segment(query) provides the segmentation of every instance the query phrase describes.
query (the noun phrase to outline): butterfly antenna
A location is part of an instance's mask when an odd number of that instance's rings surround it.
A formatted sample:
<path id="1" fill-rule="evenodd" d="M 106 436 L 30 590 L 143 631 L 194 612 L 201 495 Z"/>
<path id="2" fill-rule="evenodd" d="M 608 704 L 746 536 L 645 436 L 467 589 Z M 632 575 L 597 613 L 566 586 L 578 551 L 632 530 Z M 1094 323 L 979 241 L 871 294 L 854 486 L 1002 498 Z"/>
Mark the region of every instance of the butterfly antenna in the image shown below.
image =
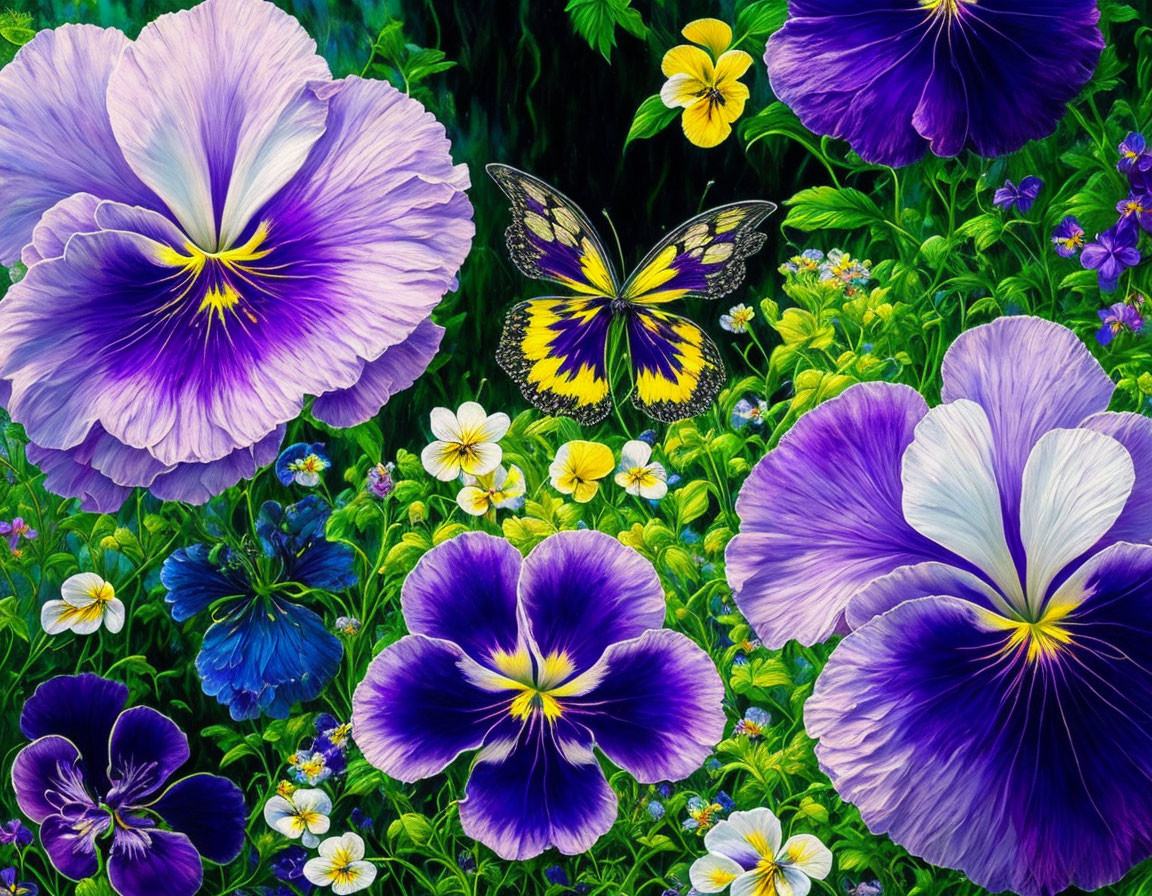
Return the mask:
<path id="1" fill-rule="evenodd" d="M 698 214 L 702 212 L 704 207 L 706 198 L 710 189 L 714 186 L 715 182 L 714 180 L 709 180 L 706 184 L 700 198 L 697 210 Z"/>
<path id="2" fill-rule="evenodd" d="M 627 273 L 627 266 L 622 249 L 622 245 L 618 233 L 610 216 L 606 209 L 602 209 L 602 214 L 605 218 L 613 234 L 617 249 L 620 262 L 620 266 L 621 272 Z"/>

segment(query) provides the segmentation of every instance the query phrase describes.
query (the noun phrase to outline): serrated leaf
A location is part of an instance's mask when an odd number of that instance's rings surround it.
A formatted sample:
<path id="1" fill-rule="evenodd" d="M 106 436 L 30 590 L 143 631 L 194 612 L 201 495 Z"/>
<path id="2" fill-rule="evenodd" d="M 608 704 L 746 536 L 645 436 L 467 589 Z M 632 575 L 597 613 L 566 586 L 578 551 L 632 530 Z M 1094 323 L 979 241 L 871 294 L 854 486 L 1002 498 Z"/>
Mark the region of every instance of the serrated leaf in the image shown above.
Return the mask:
<path id="1" fill-rule="evenodd" d="M 885 220 L 879 208 L 871 198 L 862 192 L 853 188 L 838 188 L 830 186 L 818 186 L 801 191 L 785 202 L 790 210 L 782 225 L 805 231 L 836 229 L 850 230 L 869 226 Z"/>

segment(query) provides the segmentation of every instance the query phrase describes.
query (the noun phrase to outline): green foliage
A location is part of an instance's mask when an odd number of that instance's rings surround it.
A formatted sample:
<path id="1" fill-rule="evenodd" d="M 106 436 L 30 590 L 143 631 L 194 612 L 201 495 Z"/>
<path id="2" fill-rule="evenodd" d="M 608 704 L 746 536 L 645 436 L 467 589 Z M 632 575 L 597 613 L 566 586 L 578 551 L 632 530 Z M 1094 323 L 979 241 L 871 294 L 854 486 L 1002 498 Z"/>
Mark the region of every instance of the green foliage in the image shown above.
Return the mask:
<path id="1" fill-rule="evenodd" d="M 640 13 L 630 5 L 632 0 L 568 0 L 565 9 L 569 16 L 573 27 L 594 50 L 610 61 L 612 49 L 616 46 L 616 31 L 617 27 L 643 40 L 647 36 L 648 30 Z"/>

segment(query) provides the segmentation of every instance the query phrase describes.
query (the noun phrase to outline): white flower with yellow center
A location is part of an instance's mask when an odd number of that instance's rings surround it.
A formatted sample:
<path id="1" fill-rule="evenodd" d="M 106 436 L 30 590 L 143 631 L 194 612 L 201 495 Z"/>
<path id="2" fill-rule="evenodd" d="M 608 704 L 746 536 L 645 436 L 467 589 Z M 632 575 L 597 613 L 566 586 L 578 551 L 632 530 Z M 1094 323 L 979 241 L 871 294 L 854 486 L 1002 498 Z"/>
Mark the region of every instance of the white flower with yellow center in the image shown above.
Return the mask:
<path id="1" fill-rule="evenodd" d="M 691 886 L 701 893 L 719 893 L 731 885 L 731 896 L 805 896 L 810 892 L 812 878 L 824 879 L 831 870 L 832 854 L 816 837 L 807 834 L 793 835 L 781 847 L 782 833 L 779 819 L 767 808 L 734 812 L 706 834 L 704 842 L 709 854 L 699 859 L 690 867 Z"/>
<path id="2" fill-rule="evenodd" d="M 92 634 L 100 629 L 101 625 L 114 634 L 122 630 L 125 620 L 125 607 L 122 601 L 116 598 L 113 586 L 95 573 L 79 573 L 68 578 L 61 586 L 61 599 L 47 601 L 41 609 L 41 624 L 46 634 L 53 635 L 69 630 L 78 635 Z"/>
<path id="3" fill-rule="evenodd" d="M 464 486 L 457 495 L 457 504 L 467 513 L 474 516 L 481 516 L 493 509 L 505 509 L 514 510 L 523 505 L 526 487 L 523 472 L 518 466 L 512 465 L 508 469 L 501 465 L 490 473 L 477 476 L 464 474 Z"/>
<path id="4" fill-rule="evenodd" d="M 720 324 L 723 329 L 731 333 L 742 334 L 747 332 L 751 322 L 755 317 L 755 310 L 742 303 L 731 307 L 728 312 L 720 316 Z"/>
<path id="5" fill-rule="evenodd" d="M 651 462 L 652 447 L 646 442 L 639 440 L 631 440 L 622 447 L 621 458 L 615 477 L 616 483 L 632 495 L 652 500 L 659 500 L 667 494 L 667 473 L 663 465 L 657 462 Z"/>
<path id="6" fill-rule="evenodd" d="M 363 890 L 370 886 L 375 879 L 377 870 L 370 862 L 364 861 L 364 841 L 357 834 L 349 832 L 341 836 L 328 838 L 319 845 L 319 856 L 310 860 L 304 865 L 303 872 L 306 879 L 315 886 L 322 887 L 330 886 L 335 896 L 343 896 Z"/>
<path id="7" fill-rule="evenodd" d="M 330 824 L 329 814 L 332 810 L 331 800 L 325 792 L 319 789 L 295 789 L 287 794 L 277 795 L 268 800 L 264 808 L 264 817 L 269 826 L 290 839 L 300 839 L 305 847 L 313 848 L 319 843 L 319 835 L 328 832 Z"/>
<path id="8" fill-rule="evenodd" d="M 463 403 L 455 414 L 442 406 L 431 411 L 431 429 L 436 440 L 427 445 L 421 455 L 422 465 L 431 475 L 443 481 L 450 481 L 457 478 L 463 473 L 475 476 L 491 473 L 500 463 L 503 451 L 497 443 L 504 437 L 510 425 L 510 418 L 504 412 L 488 415 L 480 404 L 471 401 Z"/>

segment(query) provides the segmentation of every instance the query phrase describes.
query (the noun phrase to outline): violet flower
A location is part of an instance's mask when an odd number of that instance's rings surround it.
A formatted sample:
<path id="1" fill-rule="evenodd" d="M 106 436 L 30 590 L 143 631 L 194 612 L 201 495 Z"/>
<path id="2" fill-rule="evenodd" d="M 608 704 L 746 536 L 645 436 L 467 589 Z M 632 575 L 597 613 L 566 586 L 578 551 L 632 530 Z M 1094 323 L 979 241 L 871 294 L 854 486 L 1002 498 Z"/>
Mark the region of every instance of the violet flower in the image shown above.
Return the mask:
<path id="1" fill-rule="evenodd" d="M 1051 239 L 1057 254 L 1064 258 L 1072 257 L 1083 248 L 1085 231 L 1074 216 L 1065 216 L 1054 230 Z"/>
<path id="2" fill-rule="evenodd" d="M 6 537 L 10 550 L 14 552 L 18 549 L 20 539 L 35 540 L 38 536 L 38 532 L 34 529 L 21 517 L 15 517 L 10 523 L 6 521 L 0 521 L 0 536 Z"/>
<path id="3" fill-rule="evenodd" d="M 1136 333 L 1142 329 L 1144 321 L 1138 310 L 1125 302 L 1118 302 L 1105 309 L 1101 309 L 1097 312 L 1102 324 L 1095 336 L 1100 345 L 1106 346 L 1112 342 L 1114 338 L 1124 332 Z"/>
<path id="4" fill-rule="evenodd" d="M 662 629 L 666 610 L 660 578 L 646 559 L 614 538 L 594 530 L 562 531 L 544 540 L 524 559 L 507 541 L 481 532 L 463 534 L 428 551 L 404 583 L 400 603 L 410 634 L 384 649 L 372 662 L 353 699 L 353 737 L 370 764 L 407 783 L 438 774 L 460 754 L 478 749 L 459 811 L 464 832 L 507 859 L 529 859 L 551 846 L 568 855 L 585 851 L 614 824 L 618 802 L 595 755 L 594 747 L 642 783 L 682 779 L 698 769 L 724 731 L 723 686 L 708 654 L 681 633 Z"/>
<path id="5" fill-rule="evenodd" d="M 1137 172 L 1144 172 L 1152 169 L 1152 154 L 1148 150 L 1146 138 L 1141 134 L 1136 132 L 1130 132 L 1118 148 L 1119 158 L 1117 165 L 1117 170 L 1130 176 Z"/>
<path id="6" fill-rule="evenodd" d="M 1140 229 L 1152 232 L 1152 194 L 1139 194 L 1132 192 L 1128 197 L 1117 204 L 1116 209 L 1120 217 L 1116 226 L 1117 230 L 1125 229 L 1135 234 Z"/>
<path id="7" fill-rule="evenodd" d="M 1003 186 L 994 192 L 993 205 L 1007 210 L 1014 207 L 1021 213 L 1027 213 L 1031 208 L 1044 185 L 1042 180 L 1038 177 L 1030 175 L 1022 179 L 1018 186 L 1010 180 L 1006 179 Z"/>
<path id="8" fill-rule="evenodd" d="M 201 857 L 220 864 L 235 860 L 243 847 L 246 811 L 241 790 L 228 779 L 210 774 L 195 774 L 167 783 L 190 756 L 187 738 L 171 719 L 148 707 L 125 708 L 129 693 L 125 685 L 89 674 L 55 677 L 40 685 L 22 708 L 20 729 L 31 741 L 15 758 L 11 774 L 20 810 L 40 826 L 41 843 L 54 868 L 72 881 L 93 876 L 101 868 L 100 845 L 111 841 L 106 866 L 111 886 L 121 896 L 191 896 L 200 889 L 203 878 Z"/>
<path id="9" fill-rule="evenodd" d="M 1106 292 L 1116 289 L 1121 275 L 1125 270 L 1139 264 L 1141 255 L 1136 246 L 1138 232 L 1132 229 L 1115 226 L 1102 233 L 1098 234 L 1095 241 L 1085 246 L 1080 257 L 1083 268 L 1096 270 L 1100 289 Z"/>
<path id="10" fill-rule="evenodd" d="M 1029 140 L 1047 137 L 1054 129 L 1069 102 L 1090 78 L 1104 46 L 1096 0 L 1051 0 L 1040 5 L 1033 0 L 790 0 L 788 21 L 769 39 L 764 57 L 773 90 L 813 132 L 843 138 L 868 162 L 898 167 L 916 161 L 929 147 L 938 156 L 954 156 L 969 148 L 987 157 L 1016 151 Z"/>
<path id="11" fill-rule="evenodd" d="M 856 385 L 802 417 L 747 478 L 736 505 L 742 528 L 727 548 L 727 575 L 740 609 L 770 649 L 796 638 L 807 645 L 844 631 L 804 709 L 821 767 L 844 799 L 856 805 L 868 826 L 936 865 L 958 868 L 989 891 L 1051 896 L 1072 885 L 1090 891 L 1117 880 L 1152 851 L 1152 546 L 1152 418 L 1107 410 L 1116 385 L 1075 334 L 1058 324 L 1031 317 L 1007 317 L 962 333 L 943 359 L 942 404 L 931 409 L 911 387 L 882 383 Z"/>
<path id="12" fill-rule="evenodd" d="M 444 129 L 420 104 L 381 80 L 333 79 L 314 42 L 291 16 L 264 0 L 206 0 L 193 8 L 160 16 L 131 40 L 116 30 L 72 24 L 38 33 L 0 73 L 0 189 L 0 264 L 22 260 L 29 268 L 0 304 L 0 403 L 28 433 L 28 458 L 47 474 L 46 486 L 62 495 L 82 497 L 86 508 L 114 512 L 137 485 L 164 499 L 201 503 L 275 459 L 287 423 L 300 413 L 306 396 L 316 396 L 310 412 L 333 427 L 363 422 L 424 371 L 443 335 L 429 314 L 453 283 L 474 235 L 466 167 L 453 165 Z"/>

